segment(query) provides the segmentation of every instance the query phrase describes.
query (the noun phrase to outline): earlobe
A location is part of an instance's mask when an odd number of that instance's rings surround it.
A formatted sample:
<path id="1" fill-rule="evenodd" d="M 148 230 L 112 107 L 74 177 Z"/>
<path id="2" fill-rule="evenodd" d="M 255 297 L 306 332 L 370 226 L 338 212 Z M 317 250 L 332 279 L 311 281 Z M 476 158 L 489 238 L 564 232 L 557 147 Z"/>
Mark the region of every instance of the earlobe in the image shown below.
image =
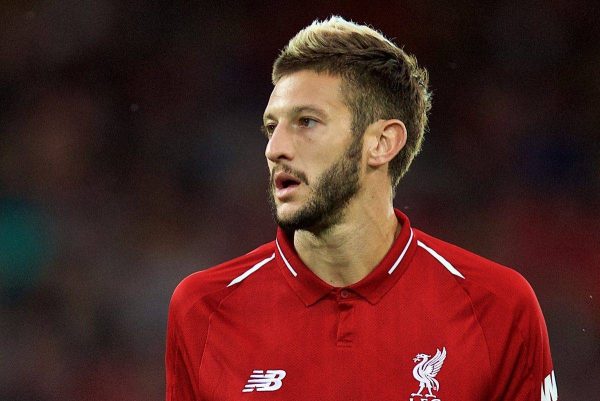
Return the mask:
<path id="1" fill-rule="evenodd" d="M 372 167 L 377 167 L 389 162 L 399 153 L 406 144 L 407 136 L 406 128 L 403 122 L 396 119 L 378 121 L 374 127 L 373 146 L 369 149 L 368 164 Z"/>

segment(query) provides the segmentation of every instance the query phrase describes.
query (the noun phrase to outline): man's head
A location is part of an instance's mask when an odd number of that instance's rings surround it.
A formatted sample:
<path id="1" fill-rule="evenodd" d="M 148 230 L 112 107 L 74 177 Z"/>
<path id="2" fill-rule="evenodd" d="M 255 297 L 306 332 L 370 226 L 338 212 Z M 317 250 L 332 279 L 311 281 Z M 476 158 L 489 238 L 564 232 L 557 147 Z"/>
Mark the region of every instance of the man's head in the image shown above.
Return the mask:
<path id="1" fill-rule="evenodd" d="M 406 53 L 378 32 L 366 26 L 349 22 L 340 17 L 332 17 L 322 22 L 317 21 L 302 30 L 288 43 L 274 63 L 272 79 L 274 85 L 284 76 L 302 70 L 309 70 L 341 77 L 343 82 L 342 93 L 345 103 L 352 113 L 352 130 L 355 135 L 361 136 L 369 124 L 380 119 L 399 119 L 405 124 L 407 131 L 406 145 L 389 164 L 390 184 L 395 188 L 400 180 L 407 171 L 414 157 L 419 153 L 427 123 L 427 115 L 431 107 L 431 96 L 427 89 L 428 77 L 426 70 L 418 67 L 416 57 Z"/>
<path id="2" fill-rule="evenodd" d="M 266 151 L 271 173 L 270 197 L 278 224 L 289 230 L 306 229 L 314 231 L 326 229 L 339 222 L 346 206 L 361 189 L 361 162 L 365 157 L 367 170 L 374 165 L 381 171 L 381 185 L 388 185 L 393 190 L 420 148 L 430 106 L 426 72 L 418 68 L 415 60 L 374 30 L 343 20 L 337 16 L 326 21 L 314 23 L 300 32 L 291 40 L 275 62 L 273 70 L 273 82 L 275 86 L 264 115 L 264 127 L 269 140 Z M 366 150 L 375 136 L 383 138 L 383 153 L 373 160 Z M 399 135 L 391 134 L 396 139 L 386 140 L 387 133 L 400 131 Z"/>

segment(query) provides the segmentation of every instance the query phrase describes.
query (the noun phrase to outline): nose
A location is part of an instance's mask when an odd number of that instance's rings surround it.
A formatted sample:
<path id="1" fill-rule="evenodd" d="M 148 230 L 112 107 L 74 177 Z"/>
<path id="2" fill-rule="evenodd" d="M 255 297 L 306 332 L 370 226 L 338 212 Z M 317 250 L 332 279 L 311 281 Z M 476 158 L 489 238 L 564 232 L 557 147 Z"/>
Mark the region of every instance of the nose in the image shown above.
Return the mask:
<path id="1" fill-rule="evenodd" d="M 285 160 L 289 161 L 293 159 L 293 143 L 290 132 L 280 123 L 275 128 L 267 144 L 265 151 L 265 156 L 269 161 L 274 162 Z"/>

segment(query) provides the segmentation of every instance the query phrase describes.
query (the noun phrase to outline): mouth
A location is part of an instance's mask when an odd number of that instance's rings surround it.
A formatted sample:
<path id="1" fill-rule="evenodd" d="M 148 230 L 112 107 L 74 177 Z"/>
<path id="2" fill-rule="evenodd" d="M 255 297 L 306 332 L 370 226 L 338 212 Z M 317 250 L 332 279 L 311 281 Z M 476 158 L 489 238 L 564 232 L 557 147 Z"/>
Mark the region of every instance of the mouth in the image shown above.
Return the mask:
<path id="1" fill-rule="evenodd" d="M 283 200 L 289 197 L 295 189 L 299 187 L 302 182 L 300 179 L 290 174 L 283 172 L 279 172 L 275 174 L 273 182 L 275 191 L 275 195 L 279 200 Z"/>
<path id="2" fill-rule="evenodd" d="M 297 178 L 289 174 L 285 173 L 277 173 L 274 180 L 275 188 L 279 190 L 297 186 L 302 182 Z"/>

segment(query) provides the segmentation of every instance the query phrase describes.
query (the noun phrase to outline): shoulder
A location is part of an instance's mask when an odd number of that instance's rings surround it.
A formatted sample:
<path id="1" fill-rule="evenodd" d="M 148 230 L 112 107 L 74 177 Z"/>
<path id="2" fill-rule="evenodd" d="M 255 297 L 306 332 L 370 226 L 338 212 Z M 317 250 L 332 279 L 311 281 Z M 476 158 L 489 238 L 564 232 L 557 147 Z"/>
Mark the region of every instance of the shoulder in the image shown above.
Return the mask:
<path id="1" fill-rule="evenodd" d="M 491 304 L 497 309 L 516 311 L 526 307 L 536 311 L 539 307 L 533 290 L 528 282 L 520 273 L 513 269 L 490 260 L 464 249 L 426 234 L 416 229 L 417 244 L 420 248 L 443 265 L 445 261 L 450 266 L 444 266 L 447 270 L 455 269 L 456 282 L 468 293 L 474 303 L 475 308 L 482 303 Z M 441 258 L 436 258 L 436 254 Z"/>
<path id="2" fill-rule="evenodd" d="M 474 317 L 473 323 L 480 328 L 485 343 L 490 364 L 502 399 L 531 399 L 531 394 L 539 394 L 540 383 L 547 383 L 545 378 L 549 378 L 553 368 L 550 353 L 548 334 L 540 306 L 532 288 L 523 276 L 515 270 L 492 261 L 453 245 L 415 230 L 421 261 L 425 263 L 426 253 L 435 258 L 424 246 L 437 254 L 464 277 L 453 275 L 452 285 L 460 288 L 468 298 L 470 311 L 465 315 Z"/>
<path id="3" fill-rule="evenodd" d="M 501 361 L 508 349 L 516 353 L 522 345 L 528 350 L 538 350 L 548 346 L 548 337 L 544 319 L 538 300 L 531 286 L 522 275 L 515 270 L 492 261 L 454 245 L 417 231 L 416 235 L 420 251 L 429 253 L 434 258 L 430 251 L 438 254 L 444 261 L 463 276 L 454 275 L 453 285 L 459 286 L 468 298 L 472 312 L 486 339 L 491 361 Z M 421 253 L 421 258 L 427 258 L 426 254 Z M 441 266 L 443 261 L 438 260 Z"/>
<path id="4" fill-rule="evenodd" d="M 185 315 L 194 305 L 203 304 L 213 304 L 217 305 L 225 297 L 236 288 L 235 284 L 242 280 L 248 275 L 259 269 L 274 258 L 275 247 L 274 241 L 263 245 L 248 253 L 239 257 L 220 264 L 192 274 L 183 279 L 175 289 L 172 296 L 170 306 L 170 314 Z"/>

